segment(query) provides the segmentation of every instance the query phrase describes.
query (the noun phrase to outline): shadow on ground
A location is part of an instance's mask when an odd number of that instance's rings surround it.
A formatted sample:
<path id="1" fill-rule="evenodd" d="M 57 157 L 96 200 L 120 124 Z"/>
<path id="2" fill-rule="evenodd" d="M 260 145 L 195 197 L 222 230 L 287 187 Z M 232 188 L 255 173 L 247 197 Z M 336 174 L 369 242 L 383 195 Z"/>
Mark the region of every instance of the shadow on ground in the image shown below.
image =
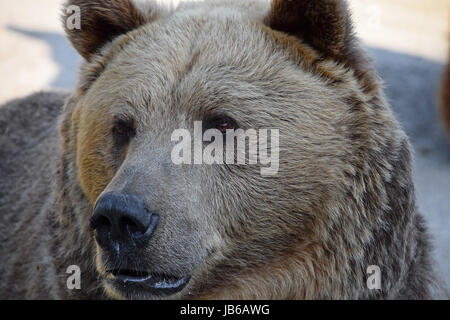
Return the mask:
<path id="1" fill-rule="evenodd" d="M 377 70 L 385 82 L 386 94 L 398 119 L 399 119 L 415 146 L 418 147 L 417 151 L 425 155 L 436 149 L 443 149 L 440 155 L 442 160 L 446 162 L 450 162 L 450 141 L 446 135 L 438 114 L 438 102 L 440 82 L 442 78 L 444 65 L 418 57 L 402 54 L 395 53 L 381 49 L 369 48 L 369 51 L 375 60 Z"/>
<path id="2" fill-rule="evenodd" d="M 8 26 L 7 29 L 25 36 L 30 37 L 45 42 L 51 49 L 53 61 L 59 66 L 59 72 L 57 77 L 48 85 L 55 88 L 63 88 L 70 89 L 74 87 L 77 77 L 77 69 L 82 60 L 81 58 L 72 47 L 64 35 L 56 33 L 33 31 L 14 26 Z"/>
<path id="3" fill-rule="evenodd" d="M 377 48 L 368 48 L 370 54 L 374 57 L 377 69 L 385 82 L 386 94 L 395 114 L 410 137 L 415 151 L 415 166 L 414 171 L 419 208 L 426 218 L 435 241 L 435 254 L 436 260 L 449 288 L 450 288 L 450 160 L 450 142 L 443 129 L 437 110 L 438 95 L 440 82 L 444 66 L 438 63 L 418 57 L 392 52 Z M 51 47 L 54 62 L 58 64 L 60 72 L 51 84 L 52 87 L 65 88 L 73 88 L 76 80 L 77 68 L 81 59 L 62 34 L 32 31 L 9 25 L 8 29 L 26 36 L 43 41 Z"/>

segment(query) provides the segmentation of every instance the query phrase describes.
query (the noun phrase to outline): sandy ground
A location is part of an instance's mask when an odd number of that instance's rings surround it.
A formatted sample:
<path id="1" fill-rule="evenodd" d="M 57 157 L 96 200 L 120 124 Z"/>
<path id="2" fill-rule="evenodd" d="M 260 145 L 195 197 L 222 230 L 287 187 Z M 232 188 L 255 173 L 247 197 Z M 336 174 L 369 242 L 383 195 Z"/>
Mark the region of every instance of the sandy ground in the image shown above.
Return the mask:
<path id="1" fill-rule="evenodd" d="M 448 52 L 450 0 L 349 0 L 358 36 L 364 41 L 374 58 L 378 70 L 386 83 L 386 93 L 398 118 L 411 138 L 415 152 L 415 175 L 418 203 L 420 209 L 426 217 L 435 241 L 435 254 L 437 266 L 450 288 L 450 144 L 442 129 L 437 112 L 437 95 L 439 88 L 439 83 Z M 76 69 L 81 60 L 65 39 L 59 19 L 60 7 L 63 0 L 18 0 L 12 1 L 0 0 L 0 84 L 0 103 L 46 88 L 72 88 L 76 80 Z M 158 0 L 163 3 L 169 0 Z"/>

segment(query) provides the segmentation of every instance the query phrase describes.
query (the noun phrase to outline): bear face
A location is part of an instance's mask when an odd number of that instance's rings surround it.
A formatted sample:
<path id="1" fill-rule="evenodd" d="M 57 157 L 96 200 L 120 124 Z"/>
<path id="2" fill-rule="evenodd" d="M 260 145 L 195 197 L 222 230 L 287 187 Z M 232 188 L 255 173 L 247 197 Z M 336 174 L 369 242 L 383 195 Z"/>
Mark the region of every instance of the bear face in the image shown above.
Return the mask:
<path id="1" fill-rule="evenodd" d="M 67 3 L 81 7 L 81 30 L 66 30 L 74 46 L 86 60 L 82 66 L 78 88 L 67 104 L 61 131 L 64 139 L 63 148 L 76 171 L 77 182 L 92 210 L 82 217 L 85 226 L 96 216 L 92 234 L 95 241 L 97 270 L 109 296 L 121 298 L 250 298 L 272 298 L 282 291 L 285 297 L 350 296 L 353 286 L 342 287 L 343 278 L 355 278 L 354 285 L 364 287 L 364 251 L 374 239 L 374 230 L 383 224 L 383 216 L 374 214 L 389 207 L 389 198 L 382 182 L 391 178 L 392 161 L 399 157 L 386 150 L 407 152 L 403 136 L 384 101 L 371 68 L 362 66 L 364 55 L 355 49 L 347 10 L 343 1 L 273 1 L 270 8 L 259 2 L 221 1 L 188 4 L 173 11 L 165 11 L 153 4 L 140 8 L 128 0 L 110 2 L 98 0 L 89 2 L 72 0 Z M 261 175 L 261 164 L 238 165 L 218 164 L 173 164 L 172 155 L 176 142 L 171 138 L 175 130 L 183 128 L 193 133 L 196 120 L 208 124 L 206 128 L 220 129 L 224 122 L 229 129 L 279 129 L 279 161 L 276 175 Z M 150 231 L 152 236 L 140 245 L 127 239 Z M 366 199 L 368 191 L 374 198 Z"/>

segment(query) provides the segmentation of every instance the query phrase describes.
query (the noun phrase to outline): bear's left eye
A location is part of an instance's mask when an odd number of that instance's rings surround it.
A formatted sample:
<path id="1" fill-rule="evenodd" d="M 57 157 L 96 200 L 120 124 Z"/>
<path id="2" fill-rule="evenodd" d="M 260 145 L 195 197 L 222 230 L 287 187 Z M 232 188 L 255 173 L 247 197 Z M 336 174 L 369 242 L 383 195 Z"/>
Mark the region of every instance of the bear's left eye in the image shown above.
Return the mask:
<path id="1" fill-rule="evenodd" d="M 113 124 L 112 132 L 113 136 L 117 143 L 124 144 L 124 143 L 128 143 L 131 138 L 135 135 L 135 131 L 134 126 L 132 121 L 119 120 L 115 120 Z"/>
<path id="2" fill-rule="evenodd" d="M 218 117 L 208 118 L 203 121 L 203 132 L 209 129 L 215 129 L 219 130 L 222 134 L 226 134 L 227 129 L 228 130 L 236 130 L 238 127 L 234 119 L 231 118 L 226 116 L 222 116 Z"/>

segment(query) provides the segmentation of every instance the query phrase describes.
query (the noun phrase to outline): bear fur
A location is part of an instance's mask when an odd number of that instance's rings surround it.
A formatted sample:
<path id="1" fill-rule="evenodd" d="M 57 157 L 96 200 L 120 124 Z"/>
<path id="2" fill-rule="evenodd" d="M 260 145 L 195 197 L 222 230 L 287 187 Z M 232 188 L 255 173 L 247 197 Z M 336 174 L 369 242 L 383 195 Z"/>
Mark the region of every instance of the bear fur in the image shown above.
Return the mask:
<path id="1" fill-rule="evenodd" d="M 80 79 L 74 92 L 42 92 L 0 106 L 0 298 L 38 299 L 161 298 L 142 291 L 122 291 L 110 282 L 115 279 L 107 270 L 114 261 L 96 243 L 89 221 L 98 198 L 107 191 L 139 194 L 150 208 L 161 211 L 161 223 L 147 248 L 135 260 L 123 255 L 121 260 L 153 271 L 192 276 L 185 288 L 167 299 L 426 299 L 443 297 L 445 293 L 434 273 L 429 236 L 415 202 L 410 144 L 384 97 L 381 82 L 354 36 L 345 0 L 296 1 L 274 0 L 268 6 L 265 1 L 219 0 L 181 4 L 177 9 L 164 8 L 152 2 L 135 4 L 129 0 L 69 0 L 65 6 L 76 5 L 81 9 L 81 30 L 65 29 L 70 41 L 85 60 L 80 69 Z M 232 115 L 243 128 L 280 128 L 280 162 L 278 175 L 267 177 L 259 175 L 259 166 L 224 166 L 216 165 L 176 166 L 170 162 L 171 132 L 177 128 L 191 128 L 193 120 L 207 118 L 211 113 Z M 133 118 L 136 134 L 125 148 L 117 148 L 111 138 L 111 124 L 116 117 Z M 73 264 L 81 268 L 81 290 L 67 288 L 67 268 Z M 375 265 L 381 269 L 381 289 L 369 289 L 367 267 Z"/>

